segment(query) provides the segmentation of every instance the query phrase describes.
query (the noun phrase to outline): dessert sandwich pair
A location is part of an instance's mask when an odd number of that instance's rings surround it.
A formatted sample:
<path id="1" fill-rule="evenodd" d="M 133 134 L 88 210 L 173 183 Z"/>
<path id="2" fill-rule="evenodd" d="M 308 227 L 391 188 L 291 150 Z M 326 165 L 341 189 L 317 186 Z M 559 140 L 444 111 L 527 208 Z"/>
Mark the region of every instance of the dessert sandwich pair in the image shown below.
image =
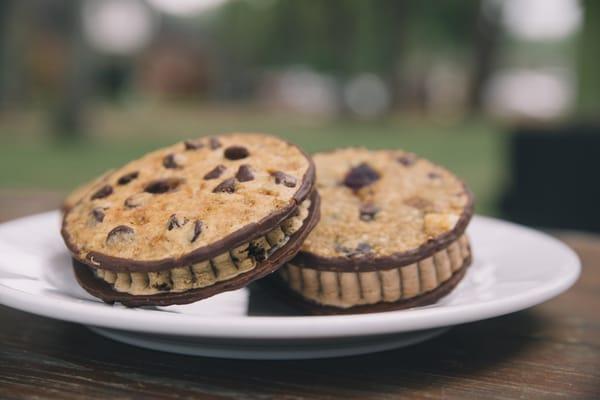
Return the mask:
<path id="1" fill-rule="evenodd" d="M 464 184 L 450 172 L 410 153 L 390 150 L 342 149 L 309 156 L 296 146 L 275 137 L 259 134 L 231 134 L 187 141 L 156 151 L 109 172 L 76 190 L 65 201 L 61 234 L 72 255 L 74 272 L 79 283 L 86 291 L 108 303 L 118 302 L 130 306 L 187 304 L 227 291 L 237 289 L 268 275 L 269 287 L 309 313 L 326 314 L 386 311 L 433 303 L 453 289 L 463 277 L 472 257 L 469 242 L 464 232 L 473 213 L 472 196 Z"/>

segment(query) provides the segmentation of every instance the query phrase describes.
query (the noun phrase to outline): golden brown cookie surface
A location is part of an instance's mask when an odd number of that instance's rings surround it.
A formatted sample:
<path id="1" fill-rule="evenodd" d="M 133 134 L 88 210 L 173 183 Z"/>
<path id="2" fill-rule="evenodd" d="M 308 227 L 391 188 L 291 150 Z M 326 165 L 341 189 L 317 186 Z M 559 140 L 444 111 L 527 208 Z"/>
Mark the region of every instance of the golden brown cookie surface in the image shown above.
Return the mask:
<path id="1" fill-rule="evenodd" d="M 183 265 L 194 259 L 216 255 L 225 247 L 238 244 L 254 234 L 253 230 L 264 231 L 274 227 L 293 212 L 297 205 L 309 195 L 314 179 L 314 169 L 310 159 L 297 147 L 274 137 L 258 134 L 232 134 L 180 143 L 158 150 L 113 171 L 95 191 L 89 193 L 66 213 L 63 223 L 63 236 L 76 259 L 97 267 L 136 270 L 151 270 Z"/>
<path id="2" fill-rule="evenodd" d="M 302 245 L 302 253 L 328 259 L 359 258 L 366 256 L 377 259 L 409 254 L 428 244 L 432 245 L 442 237 L 451 235 L 457 238 L 472 215 L 472 198 L 464 184 L 449 171 L 411 153 L 389 150 L 371 151 L 359 148 L 350 148 L 315 155 L 314 159 L 318 173 L 317 188 L 322 198 L 321 221 Z"/>

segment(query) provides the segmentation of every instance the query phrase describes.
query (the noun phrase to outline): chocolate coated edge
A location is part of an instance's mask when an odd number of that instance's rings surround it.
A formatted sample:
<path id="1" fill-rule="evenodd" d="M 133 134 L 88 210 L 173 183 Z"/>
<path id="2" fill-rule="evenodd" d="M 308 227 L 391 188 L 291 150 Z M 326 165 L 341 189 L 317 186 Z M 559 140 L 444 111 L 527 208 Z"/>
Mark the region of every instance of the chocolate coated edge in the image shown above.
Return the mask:
<path id="1" fill-rule="evenodd" d="M 327 258 L 308 251 L 300 251 L 291 263 L 298 266 L 325 271 L 348 272 L 364 272 L 395 268 L 411 264 L 428 257 L 448 246 L 465 232 L 466 228 L 472 217 L 473 213 L 473 195 L 463 182 L 463 188 L 468 197 L 468 201 L 461 215 L 454 228 L 450 231 L 446 232 L 414 249 L 405 252 L 397 253 L 388 256 L 378 257 L 369 254 L 352 257 L 335 257 Z"/>
<path id="2" fill-rule="evenodd" d="M 128 307 L 149 306 L 162 306 L 191 303 L 227 291 L 238 289 L 257 279 L 261 278 L 273 272 L 292 258 L 296 254 L 306 237 L 319 221 L 320 215 L 320 199 L 316 191 L 313 191 L 312 200 L 307 221 L 298 232 L 291 236 L 288 242 L 265 261 L 261 263 L 254 269 L 231 279 L 213 284 L 213 285 L 177 293 L 163 293 L 152 295 L 134 295 L 116 291 L 107 283 L 94 276 L 89 266 L 73 258 L 73 269 L 78 282 L 87 292 L 109 304 L 119 302 Z"/>
<path id="3" fill-rule="evenodd" d="M 408 299 L 401 300 L 394 302 L 383 302 L 372 304 L 361 305 L 348 308 L 343 308 L 332 306 L 319 304 L 303 297 L 297 293 L 286 287 L 285 283 L 278 276 L 274 276 L 268 279 L 269 285 L 275 293 L 284 298 L 284 300 L 296 307 L 301 309 L 310 314 L 317 315 L 350 314 L 358 314 L 382 312 L 400 310 L 433 304 L 451 292 L 463 278 L 467 269 L 473 260 L 470 254 L 465 260 L 460 269 L 456 272 L 446 281 L 436 288 L 424 294 Z"/>
<path id="4" fill-rule="evenodd" d="M 220 254 L 226 249 L 231 249 L 265 234 L 271 230 L 296 211 L 299 204 L 311 194 L 316 180 L 315 166 L 312 158 L 299 147 L 289 142 L 284 143 L 296 147 L 307 160 L 309 164 L 308 168 L 302 178 L 302 183 L 294 195 L 289 205 L 277 211 L 257 222 L 249 224 L 232 233 L 226 237 L 206 246 L 198 248 L 178 258 L 171 257 L 157 260 L 134 260 L 112 256 L 102 253 L 93 251 L 88 253 L 85 258 L 79 256 L 80 250 L 72 241 L 70 236 L 66 229 L 66 218 L 68 212 L 63 215 L 61 231 L 63 239 L 73 258 L 82 263 L 116 272 L 153 272 L 165 270 L 180 266 L 192 264 L 211 258 Z"/>

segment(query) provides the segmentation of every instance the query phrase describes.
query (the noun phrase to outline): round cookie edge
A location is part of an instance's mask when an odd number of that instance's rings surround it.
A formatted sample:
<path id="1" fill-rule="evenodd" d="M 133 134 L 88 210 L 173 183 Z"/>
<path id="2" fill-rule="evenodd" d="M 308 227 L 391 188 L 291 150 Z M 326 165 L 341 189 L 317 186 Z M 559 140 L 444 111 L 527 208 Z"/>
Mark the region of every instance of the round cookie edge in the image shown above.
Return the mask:
<path id="1" fill-rule="evenodd" d="M 278 250 L 257 268 L 228 280 L 219 282 L 209 286 L 176 293 L 163 293 L 152 295 L 134 295 L 116 291 L 107 283 L 95 277 L 87 264 L 73 258 L 73 271 L 80 286 L 93 296 L 99 298 L 105 302 L 111 304 L 117 302 L 129 307 L 150 306 L 164 306 L 180 304 L 187 304 L 207 298 L 223 292 L 239 289 L 254 281 L 274 272 L 295 256 L 303 241 L 317 224 L 320 218 L 320 199 L 317 190 L 310 191 L 311 204 L 309 210 L 308 220 L 297 233 L 290 237 L 290 241 L 283 247 Z"/>
<path id="2" fill-rule="evenodd" d="M 307 268 L 324 271 L 347 272 L 367 272 L 400 267 L 411 264 L 432 255 L 436 252 L 446 247 L 461 236 L 465 231 L 474 213 L 474 196 L 470 190 L 463 181 L 458 178 L 461 183 L 468 200 L 460 217 L 453 229 L 434 238 L 411 250 L 386 256 L 375 257 L 368 254 L 352 257 L 324 257 L 311 252 L 301 250 L 293 260 L 295 265 Z"/>
<path id="3" fill-rule="evenodd" d="M 67 216 L 70 210 L 64 211 L 62 218 L 60 232 L 64 242 L 71 254 L 72 258 L 83 264 L 93 267 L 99 267 L 116 272 L 156 272 L 198 262 L 215 256 L 227 249 L 235 247 L 267 232 L 296 211 L 300 203 L 310 197 L 316 183 L 316 167 L 311 156 L 298 146 L 286 140 L 276 138 L 287 144 L 294 147 L 304 156 L 308 163 L 308 167 L 302 178 L 301 184 L 287 206 L 275 211 L 261 220 L 247 225 L 231 233 L 227 236 L 210 244 L 193 250 L 177 258 L 171 257 L 155 260 L 136 260 L 112 256 L 99 252 L 91 251 L 84 257 L 80 257 L 80 249 L 71 239 L 66 226 Z M 102 178 L 119 170 L 118 168 L 105 173 Z"/>

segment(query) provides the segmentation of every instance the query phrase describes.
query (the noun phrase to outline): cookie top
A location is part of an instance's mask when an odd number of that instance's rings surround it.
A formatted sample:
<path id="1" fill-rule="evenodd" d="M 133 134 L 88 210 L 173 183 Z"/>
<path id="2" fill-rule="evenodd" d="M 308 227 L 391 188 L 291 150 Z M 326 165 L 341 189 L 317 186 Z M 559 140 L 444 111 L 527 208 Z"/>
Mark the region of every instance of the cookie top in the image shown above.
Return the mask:
<path id="1" fill-rule="evenodd" d="M 95 187 L 99 187 L 102 183 L 106 179 L 110 176 L 113 171 L 114 170 L 110 170 L 88 182 L 82 184 L 71 191 L 64 200 L 62 206 L 62 211 L 65 212 L 71 208 L 85 196 L 89 192 Z"/>
<path id="2" fill-rule="evenodd" d="M 149 271 L 175 267 L 208 258 L 268 231 L 294 212 L 298 204 L 308 196 L 313 187 L 315 172 L 311 159 L 298 147 L 274 137 L 260 134 L 231 134 L 187 141 L 150 153 L 115 170 L 91 187 L 76 204 L 67 211 L 63 219 L 62 235 L 73 256 L 80 261 L 96 267 L 106 268 L 126 266 L 131 270 Z"/>
<path id="3" fill-rule="evenodd" d="M 318 171 L 317 188 L 322 198 L 321 220 L 305 241 L 299 254 L 292 262 L 298 265 L 316 268 L 337 269 L 372 269 L 376 267 L 394 267 L 412 263 L 431 254 L 455 240 L 463 233 L 473 213 L 472 196 L 464 183 L 447 170 L 413 154 L 398 150 L 371 151 L 361 148 L 350 148 L 317 154 L 313 158 Z"/>

